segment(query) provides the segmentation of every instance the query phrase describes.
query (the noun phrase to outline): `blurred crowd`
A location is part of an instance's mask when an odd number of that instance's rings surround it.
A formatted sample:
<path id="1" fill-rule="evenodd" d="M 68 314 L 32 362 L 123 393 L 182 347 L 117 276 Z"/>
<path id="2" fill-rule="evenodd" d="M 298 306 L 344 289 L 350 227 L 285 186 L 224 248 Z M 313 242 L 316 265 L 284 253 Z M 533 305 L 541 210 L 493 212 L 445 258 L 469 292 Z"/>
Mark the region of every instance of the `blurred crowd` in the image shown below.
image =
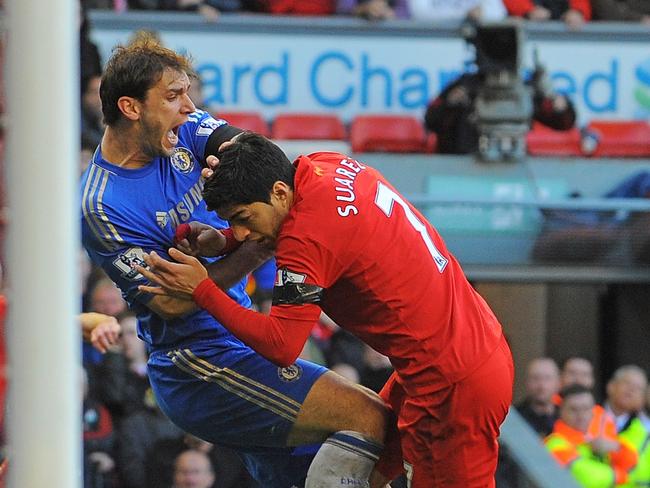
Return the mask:
<path id="1" fill-rule="evenodd" d="M 217 20 L 222 12 L 252 12 L 287 15 L 345 15 L 358 16 L 369 20 L 400 19 L 440 22 L 471 17 L 477 19 L 498 20 L 508 16 L 521 17 L 534 22 L 561 20 L 572 28 L 578 28 L 585 22 L 593 20 L 641 22 L 650 25 L 650 4 L 644 0 L 420 0 L 214 0 L 86 0 L 87 7 L 95 9 L 109 9 L 121 12 L 136 10 L 197 11 L 210 21 Z"/>
<path id="2" fill-rule="evenodd" d="M 515 406 L 517 410 L 539 436 L 546 448 L 560 465 L 568 469 L 579 485 L 588 488 L 612 486 L 640 487 L 650 485 L 650 419 L 648 412 L 650 397 L 647 373 L 640 367 L 632 364 L 619 367 L 608 380 L 603 397 L 593 390 L 596 384 L 593 365 L 589 359 L 582 357 L 572 357 L 565 360 L 560 367 L 552 358 L 542 357 L 531 360 L 525 372 L 525 398 Z M 518 486 L 508 474 L 506 467 L 502 466 L 500 487 Z"/>

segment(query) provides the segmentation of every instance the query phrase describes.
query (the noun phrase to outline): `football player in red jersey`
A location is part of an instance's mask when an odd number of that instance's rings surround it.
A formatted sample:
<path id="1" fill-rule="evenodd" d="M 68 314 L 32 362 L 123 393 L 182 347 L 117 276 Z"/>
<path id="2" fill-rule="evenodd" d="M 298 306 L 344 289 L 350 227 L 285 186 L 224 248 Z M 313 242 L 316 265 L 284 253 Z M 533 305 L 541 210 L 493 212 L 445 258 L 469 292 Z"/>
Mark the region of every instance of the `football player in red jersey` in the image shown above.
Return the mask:
<path id="1" fill-rule="evenodd" d="M 511 401 L 513 374 L 512 358 L 499 323 L 490 308 L 467 281 L 460 266 L 431 224 L 374 169 L 340 153 L 324 152 L 299 157 L 292 165 L 278 146 L 259 135 L 246 133 L 219 153 L 220 162 L 203 190 L 207 205 L 230 223 L 236 239 L 260 241 L 275 247 L 278 269 L 271 312 L 268 317 L 237 305 L 209 279 L 199 260 L 172 249 L 169 255 L 179 262 L 171 264 L 153 253 L 145 258 L 150 269 L 138 269 L 159 286 L 142 287 L 148 292 L 192 298 L 251 347 L 278 365 L 290 365 L 298 356 L 321 310 L 391 360 L 395 373 L 380 393 L 397 415 L 404 468 L 411 487 L 493 487 L 498 452 L 497 437 Z M 395 474 L 389 447 L 377 467 L 389 479 Z"/>

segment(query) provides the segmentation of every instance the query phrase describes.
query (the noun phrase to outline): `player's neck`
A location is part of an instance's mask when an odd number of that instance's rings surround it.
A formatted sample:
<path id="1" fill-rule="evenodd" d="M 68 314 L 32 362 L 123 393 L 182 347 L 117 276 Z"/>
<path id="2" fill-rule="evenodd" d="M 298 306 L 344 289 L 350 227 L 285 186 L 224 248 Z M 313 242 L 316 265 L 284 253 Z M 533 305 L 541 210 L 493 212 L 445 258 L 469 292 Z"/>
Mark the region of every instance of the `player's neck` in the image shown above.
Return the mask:
<path id="1" fill-rule="evenodd" d="M 132 169 L 140 168 L 150 163 L 151 158 L 147 156 L 141 151 L 138 141 L 134 139 L 128 130 L 121 130 L 117 128 L 107 127 L 101 142 L 101 146 L 102 158 L 110 163 L 123 168 Z"/>

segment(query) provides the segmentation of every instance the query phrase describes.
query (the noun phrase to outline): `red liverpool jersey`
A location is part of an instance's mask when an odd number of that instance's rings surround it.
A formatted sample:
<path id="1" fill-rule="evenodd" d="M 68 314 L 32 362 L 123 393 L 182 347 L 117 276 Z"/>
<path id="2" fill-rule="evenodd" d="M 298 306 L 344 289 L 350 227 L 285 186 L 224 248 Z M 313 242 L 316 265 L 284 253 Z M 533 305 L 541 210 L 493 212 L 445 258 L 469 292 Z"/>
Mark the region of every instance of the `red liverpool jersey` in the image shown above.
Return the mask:
<path id="1" fill-rule="evenodd" d="M 280 230 L 276 253 L 279 275 L 290 276 L 292 280 L 317 285 L 325 289 L 320 306 L 331 318 L 390 359 L 406 391 L 410 394 L 431 392 L 462 379 L 482 363 L 496 348 L 502 335 L 501 326 L 488 306 L 468 282 L 455 258 L 450 254 L 441 238 L 431 224 L 375 170 L 339 153 L 322 152 L 300 157 L 296 162 L 294 204 Z M 271 315 L 280 318 L 300 318 L 301 305 L 275 305 Z M 312 315 L 311 306 L 303 306 L 305 315 Z"/>

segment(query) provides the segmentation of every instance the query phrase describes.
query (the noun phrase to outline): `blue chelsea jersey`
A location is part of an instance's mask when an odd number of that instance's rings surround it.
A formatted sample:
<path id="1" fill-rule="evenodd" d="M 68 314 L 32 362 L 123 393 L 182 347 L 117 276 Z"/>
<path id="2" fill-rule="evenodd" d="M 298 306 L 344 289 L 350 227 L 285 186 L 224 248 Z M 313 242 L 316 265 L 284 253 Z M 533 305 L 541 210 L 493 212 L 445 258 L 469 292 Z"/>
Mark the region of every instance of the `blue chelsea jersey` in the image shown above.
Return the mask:
<path id="1" fill-rule="evenodd" d="M 81 185 L 82 235 L 83 244 L 93 262 L 101 267 L 121 289 L 125 298 L 138 317 L 140 337 L 153 349 L 170 348 L 202 340 L 228 336 L 229 340 L 237 340 L 211 316 L 202 310 L 177 319 L 167 321 L 151 312 L 145 305 L 154 296 L 139 291 L 138 286 L 148 281 L 133 268 L 135 264 L 143 264 L 142 253 L 155 251 L 168 259 L 167 249 L 172 246 L 175 229 L 181 223 L 199 221 L 222 229 L 228 225 L 213 212 L 208 211 L 202 197 L 203 180 L 200 175 L 206 143 L 211 133 L 227 123 L 222 120 L 216 120 L 202 110 L 189 115 L 189 120 L 178 131 L 179 141 L 170 157 L 158 157 L 140 169 L 125 169 L 104 161 L 99 147 L 82 177 Z M 245 279 L 229 290 L 228 294 L 244 307 L 250 306 L 250 300 L 245 291 Z"/>

